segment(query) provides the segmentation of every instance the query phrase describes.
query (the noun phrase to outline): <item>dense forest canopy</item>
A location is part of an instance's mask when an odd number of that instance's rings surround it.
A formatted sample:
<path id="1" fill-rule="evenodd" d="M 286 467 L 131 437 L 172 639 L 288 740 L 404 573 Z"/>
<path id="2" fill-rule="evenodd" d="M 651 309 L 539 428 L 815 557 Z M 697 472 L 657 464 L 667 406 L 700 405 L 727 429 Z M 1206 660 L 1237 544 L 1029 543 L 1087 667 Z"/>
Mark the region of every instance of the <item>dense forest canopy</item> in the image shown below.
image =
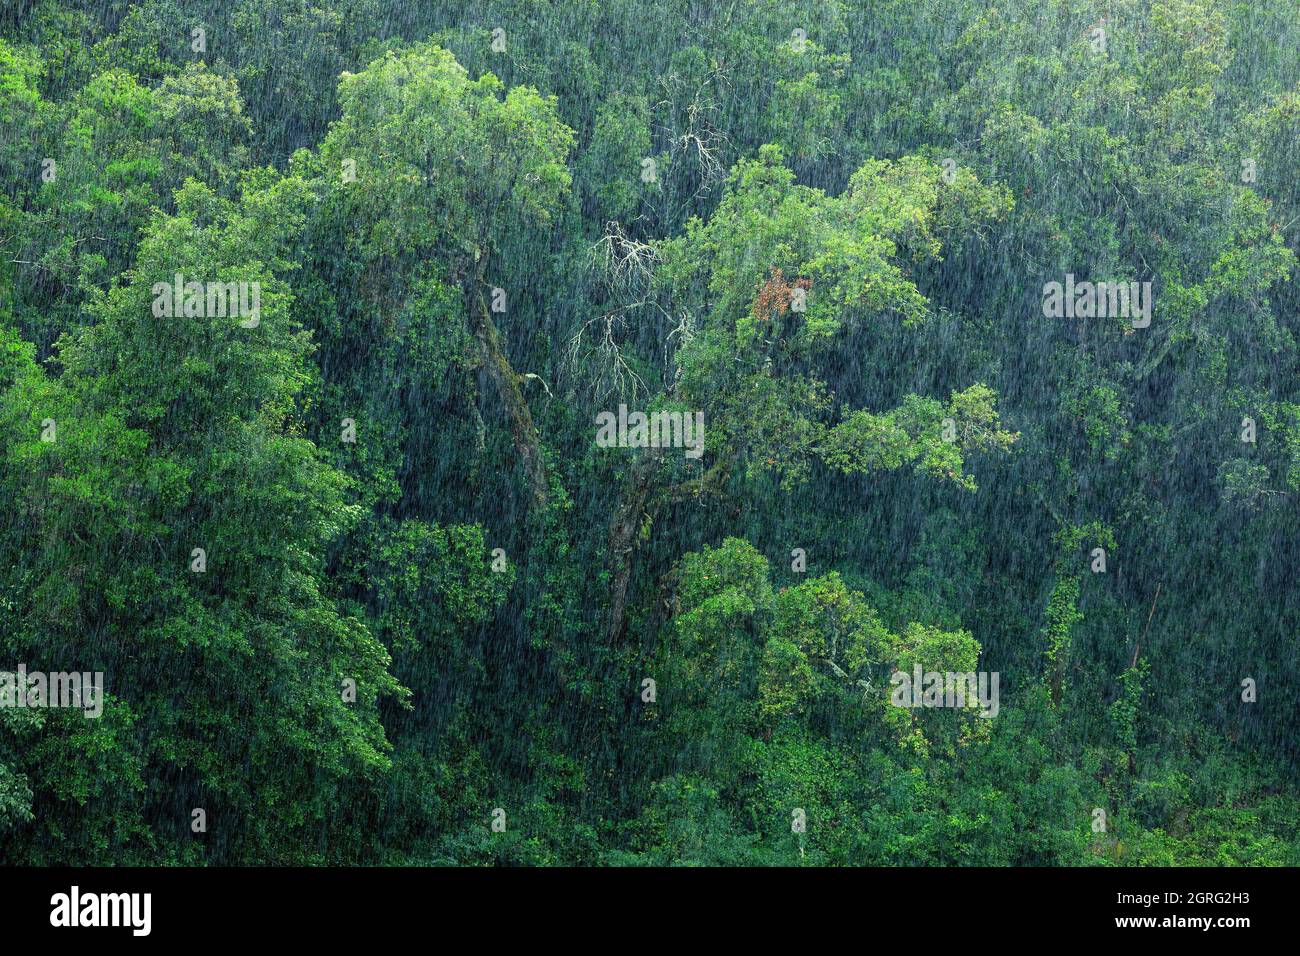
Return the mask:
<path id="1" fill-rule="evenodd" d="M 0 13 L 0 862 L 12 864 L 1300 865 L 1300 283 L 1300 8 L 1294 0 L 838 0 L 391 2 L 387 0 L 11 0 Z M 58 675 L 84 675 L 77 706 L 56 706 Z M 979 680 L 964 704 L 951 675 Z"/>

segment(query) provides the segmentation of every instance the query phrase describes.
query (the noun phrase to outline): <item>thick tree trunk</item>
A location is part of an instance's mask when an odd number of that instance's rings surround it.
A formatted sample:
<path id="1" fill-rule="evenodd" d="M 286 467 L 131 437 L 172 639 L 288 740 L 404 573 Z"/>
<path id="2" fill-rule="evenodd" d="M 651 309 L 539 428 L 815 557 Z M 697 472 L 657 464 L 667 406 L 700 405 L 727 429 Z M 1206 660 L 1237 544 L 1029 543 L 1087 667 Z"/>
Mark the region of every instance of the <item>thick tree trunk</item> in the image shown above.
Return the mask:
<path id="1" fill-rule="evenodd" d="M 612 643 L 621 638 L 626 618 L 627 593 L 637 544 L 637 535 L 643 518 L 652 518 L 665 505 L 706 494 L 716 494 L 725 483 L 729 473 L 725 458 L 700 477 L 665 488 L 652 498 L 660 465 L 663 459 L 663 449 L 648 449 L 637 461 L 627 480 L 619 506 L 610 525 L 607 563 L 611 574 L 612 594 L 607 638 Z"/>
<path id="2" fill-rule="evenodd" d="M 493 384 L 509 418 L 515 446 L 523 462 L 530 488 L 533 508 L 540 512 L 547 504 L 549 493 L 545 464 L 529 408 L 520 387 L 520 377 L 513 369 L 504 353 L 497 328 L 492 320 L 479 281 L 472 281 L 466 284 L 466 299 L 473 330 L 482 352 L 483 366 Z"/>
<path id="3" fill-rule="evenodd" d="M 638 529 L 662 458 L 663 449 L 646 449 L 645 453 L 638 458 L 627 481 L 620 503 L 611 522 L 609 533 L 608 558 L 612 590 L 607 639 L 612 643 L 620 639 L 625 622 L 627 596 Z"/>

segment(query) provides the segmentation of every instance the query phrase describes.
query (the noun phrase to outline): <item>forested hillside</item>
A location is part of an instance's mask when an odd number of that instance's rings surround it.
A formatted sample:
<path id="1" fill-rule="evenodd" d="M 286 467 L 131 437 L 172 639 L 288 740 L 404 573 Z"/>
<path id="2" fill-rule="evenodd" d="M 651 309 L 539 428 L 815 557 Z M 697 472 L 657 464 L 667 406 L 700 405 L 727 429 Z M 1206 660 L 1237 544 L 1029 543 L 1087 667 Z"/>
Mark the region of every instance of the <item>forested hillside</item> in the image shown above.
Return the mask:
<path id="1" fill-rule="evenodd" d="M 6 0 L 0 20 L 0 863 L 48 864 L 999 865 L 1300 865 L 1300 7 L 1295 0 L 507 0 Z M 899 693 L 929 673 L 979 676 L 980 701 L 926 692 Z M 100 675 L 70 705 L 30 673 Z"/>

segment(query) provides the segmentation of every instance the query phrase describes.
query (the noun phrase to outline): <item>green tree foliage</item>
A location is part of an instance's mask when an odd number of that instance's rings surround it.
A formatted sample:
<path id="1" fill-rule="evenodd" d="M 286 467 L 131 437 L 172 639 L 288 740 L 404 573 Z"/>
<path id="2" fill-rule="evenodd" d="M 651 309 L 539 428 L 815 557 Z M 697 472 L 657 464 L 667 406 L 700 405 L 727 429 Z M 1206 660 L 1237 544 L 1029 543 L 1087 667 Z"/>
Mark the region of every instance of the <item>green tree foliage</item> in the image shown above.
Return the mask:
<path id="1" fill-rule="evenodd" d="M 0 705 L 0 860 L 9 864 L 1294 865 L 1300 862 L 1297 545 L 1300 535 L 1300 185 L 1300 14 L 1293 0 L 842 0 L 711 5 L 582 0 L 396 4 L 380 0 L 20 0 L 0 13 L 0 682 L 17 669 L 104 673 L 103 712 Z M 1150 318 L 1046 316 L 1047 286 L 1076 281 L 1150 283 Z M 700 447 L 603 447 L 596 422 L 620 410 L 703 421 Z M 1000 675 L 997 714 L 971 702 L 902 707 L 895 694 L 917 672 Z M 190 281 L 256 288 L 256 320 L 185 293 Z"/>

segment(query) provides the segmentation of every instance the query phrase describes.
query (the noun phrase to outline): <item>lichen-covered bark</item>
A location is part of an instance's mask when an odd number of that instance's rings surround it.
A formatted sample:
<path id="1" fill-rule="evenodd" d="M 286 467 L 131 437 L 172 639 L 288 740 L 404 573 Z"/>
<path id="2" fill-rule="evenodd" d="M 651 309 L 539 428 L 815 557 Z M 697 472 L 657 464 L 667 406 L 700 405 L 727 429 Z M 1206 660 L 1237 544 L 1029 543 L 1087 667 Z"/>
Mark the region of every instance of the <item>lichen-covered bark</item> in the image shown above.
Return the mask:
<path id="1" fill-rule="evenodd" d="M 535 511 L 542 511 L 547 503 L 549 489 L 545 463 L 529 408 L 520 387 L 520 377 L 511 366 L 502 346 L 499 332 L 493 322 L 479 283 L 474 281 L 466 288 L 466 297 L 473 330 L 482 352 L 483 366 L 494 386 L 509 419 L 514 444 L 524 465 L 530 490 L 531 504 Z"/>

